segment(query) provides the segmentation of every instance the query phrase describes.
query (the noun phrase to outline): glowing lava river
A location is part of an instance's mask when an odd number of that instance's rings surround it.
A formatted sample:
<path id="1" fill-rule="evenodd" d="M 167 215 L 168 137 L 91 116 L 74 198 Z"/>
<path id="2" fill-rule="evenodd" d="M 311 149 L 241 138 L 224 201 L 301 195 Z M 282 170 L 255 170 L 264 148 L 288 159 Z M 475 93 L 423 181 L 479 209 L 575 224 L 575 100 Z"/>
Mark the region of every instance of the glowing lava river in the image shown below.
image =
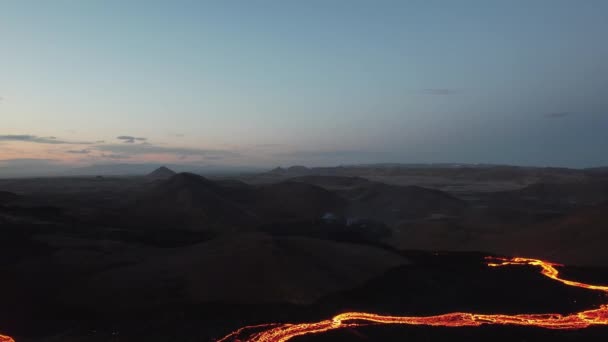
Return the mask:
<path id="1" fill-rule="evenodd" d="M 14 342 L 14 341 L 11 337 L 2 335 L 0 335 L 0 342 Z"/>
<path id="2" fill-rule="evenodd" d="M 553 313 L 543 314 L 519 314 L 515 315 L 495 314 L 481 314 L 461 312 L 450 313 L 433 316 L 387 316 L 361 312 L 348 312 L 337 315 L 330 319 L 311 323 L 289 324 L 269 324 L 243 327 L 222 338 L 216 342 L 240 341 L 247 342 L 284 342 L 298 336 L 323 333 L 332 330 L 376 324 L 409 325 L 419 325 L 449 327 L 472 327 L 484 325 L 509 325 L 530 326 L 551 329 L 580 329 L 595 325 L 608 325 L 608 305 L 602 305 L 598 308 L 565 315 Z M 555 268 L 561 265 L 535 259 L 523 258 L 501 258 L 487 257 L 487 266 L 492 267 L 500 267 L 514 265 L 529 265 L 541 268 L 541 274 L 566 285 L 593 290 L 602 291 L 608 293 L 608 286 L 598 286 L 559 278 L 559 271 Z"/>
<path id="3" fill-rule="evenodd" d="M 518 314 L 514 315 L 500 314 L 484 314 L 461 312 L 448 313 L 434 316 L 388 316 L 362 312 L 350 312 L 342 313 L 331 318 L 317 322 L 292 324 L 284 323 L 273 323 L 243 327 L 218 340 L 217 342 L 284 342 L 298 336 L 316 334 L 344 328 L 386 324 L 395 325 L 419 325 L 443 327 L 474 327 L 484 325 L 500 325 L 527 326 L 551 329 L 581 329 L 598 325 L 608 325 L 608 303 L 597 308 L 564 315 L 555 313 L 537 314 Z M 560 278 L 558 269 L 561 265 L 536 259 L 522 258 L 506 258 L 486 257 L 487 265 L 491 267 L 500 267 L 518 265 L 540 267 L 542 275 L 569 286 L 604 292 L 608 294 L 608 286 L 592 285 Z M 0 335 L 0 342 L 15 342 L 11 337 Z"/>

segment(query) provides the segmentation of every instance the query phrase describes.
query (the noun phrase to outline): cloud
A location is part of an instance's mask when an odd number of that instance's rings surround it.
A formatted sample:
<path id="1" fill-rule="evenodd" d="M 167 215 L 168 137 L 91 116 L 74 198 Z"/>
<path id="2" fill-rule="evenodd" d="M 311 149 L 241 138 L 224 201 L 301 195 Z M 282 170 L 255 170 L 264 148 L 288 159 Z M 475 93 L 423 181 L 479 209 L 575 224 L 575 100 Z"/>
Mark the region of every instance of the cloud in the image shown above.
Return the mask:
<path id="1" fill-rule="evenodd" d="M 59 139 L 53 136 L 45 137 L 41 137 L 33 135 L 0 135 L 0 141 L 15 141 L 35 143 L 44 144 L 69 144 L 82 145 L 91 144 L 91 142 L 75 141 L 67 141 Z"/>
<path id="2" fill-rule="evenodd" d="M 103 158 L 114 159 L 128 159 L 131 157 L 129 156 L 118 154 L 101 154 L 102 159 Z"/>
<path id="3" fill-rule="evenodd" d="M 70 150 L 66 151 L 66 153 L 75 154 L 89 154 L 91 151 L 88 149 L 84 149 L 80 150 Z"/>
<path id="4" fill-rule="evenodd" d="M 237 152 L 226 150 L 201 149 L 197 148 L 172 147 L 160 146 L 147 143 L 145 144 L 117 144 L 97 145 L 96 149 L 110 153 L 126 156 L 133 156 L 151 154 L 168 154 L 175 155 L 179 157 L 188 157 L 195 156 L 207 158 L 217 158 L 236 157 L 241 155 Z"/>
<path id="5" fill-rule="evenodd" d="M 572 114 L 569 112 L 551 112 L 553 113 L 548 113 L 544 115 L 545 118 L 552 119 L 559 119 L 564 118 Z"/>
<path id="6" fill-rule="evenodd" d="M 421 92 L 422 94 L 431 95 L 452 95 L 457 93 L 459 92 L 455 89 L 445 88 L 425 88 L 427 89 L 422 89 Z"/>
<path id="7" fill-rule="evenodd" d="M 147 138 L 141 137 L 128 136 L 122 135 L 124 136 L 118 136 L 116 139 L 122 140 L 125 143 L 134 143 L 137 141 L 143 142 L 147 141 Z"/>

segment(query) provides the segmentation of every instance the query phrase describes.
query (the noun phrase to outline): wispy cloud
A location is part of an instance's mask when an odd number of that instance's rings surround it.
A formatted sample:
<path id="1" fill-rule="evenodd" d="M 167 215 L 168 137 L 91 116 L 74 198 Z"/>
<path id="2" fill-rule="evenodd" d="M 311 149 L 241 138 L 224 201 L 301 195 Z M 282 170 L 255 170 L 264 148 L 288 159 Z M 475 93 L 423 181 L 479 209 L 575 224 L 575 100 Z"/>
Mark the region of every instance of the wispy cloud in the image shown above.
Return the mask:
<path id="1" fill-rule="evenodd" d="M 143 142 L 147 141 L 147 138 L 141 137 L 130 136 L 122 135 L 124 136 L 119 136 L 115 139 L 121 140 L 125 143 L 130 143 L 132 144 L 136 142 L 137 141 Z"/>
<path id="2" fill-rule="evenodd" d="M 103 158 L 112 159 L 129 159 L 130 157 L 130 156 L 119 154 L 111 154 L 113 153 L 107 154 L 106 155 L 105 153 L 101 154 L 102 159 Z"/>
<path id="3" fill-rule="evenodd" d="M 97 145 L 95 148 L 102 151 L 123 156 L 134 156 L 152 154 L 167 154 L 174 155 L 178 157 L 192 157 L 192 156 L 208 158 L 217 158 L 236 157 L 241 155 L 237 152 L 226 150 L 203 149 L 197 148 L 172 147 L 149 144 L 107 144 L 105 145 Z"/>
<path id="4" fill-rule="evenodd" d="M 544 115 L 545 118 L 552 119 L 559 119 L 564 118 L 572 114 L 569 112 L 551 112 L 553 113 L 548 113 Z"/>
<path id="5" fill-rule="evenodd" d="M 27 135 L 0 135 L 0 141 L 14 141 L 35 143 L 42 144 L 66 144 L 85 145 L 92 144 L 91 142 L 79 141 L 68 141 L 56 138 L 55 136 L 41 137 L 34 135 Z"/>
<path id="6" fill-rule="evenodd" d="M 199 159 L 202 160 L 219 160 L 230 158 L 240 157 L 242 155 L 233 149 L 211 149 L 187 147 L 174 147 L 149 143 L 147 138 L 143 137 L 127 135 L 122 135 L 115 138 L 122 143 L 107 143 L 103 140 L 99 140 L 95 142 L 83 141 L 72 141 L 63 139 L 53 136 L 40 136 L 28 134 L 14 135 L 0 135 L 0 143 L 7 142 L 25 142 L 39 144 L 60 145 L 87 145 L 82 147 L 57 149 L 54 153 L 59 153 L 65 156 L 70 155 L 82 157 L 80 161 L 98 158 L 122 160 L 127 159 L 135 159 L 136 157 L 158 155 L 171 156 L 178 159 L 185 160 Z"/>
<path id="7" fill-rule="evenodd" d="M 88 149 L 82 149 L 80 150 L 70 150 L 66 151 L 66 153 L 75 154 L 88 154 L 92 151 Z"/>

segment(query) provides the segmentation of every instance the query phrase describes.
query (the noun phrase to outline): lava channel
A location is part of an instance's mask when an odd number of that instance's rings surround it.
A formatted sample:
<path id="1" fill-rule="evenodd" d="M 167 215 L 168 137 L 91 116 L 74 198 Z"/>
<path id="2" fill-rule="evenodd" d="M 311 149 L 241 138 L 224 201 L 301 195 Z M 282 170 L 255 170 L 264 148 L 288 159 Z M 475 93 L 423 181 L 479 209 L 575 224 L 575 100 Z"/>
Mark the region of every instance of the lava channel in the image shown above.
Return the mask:
<path id="1" fill-rule="evenodd" d="M 448 327 L 475 327 L 483 325 L 508 325 L 529 326 L 550 329 L 581 329 L 596 325 L 608 325 L 608 305 L 602 305 L 597 308 L 565 315 L 555 313 L 539 314 L 519 314 L 515 315 L 495 314 L 483 314 L 460 312 L 431 316 L 388 316 L 362 312 L 348 312 L 339 314 L 329 319 L 311 323 L 285 324 L 273 323 L 269 324 L 243 327 L 221 338 L 216 342 L 284 342 L 298 336 L 323 333 L 328 331 L 350 327 L 357 327 L 378 324 L 418 325 Z M 514 265 L 529 265 L 541 268 L 541 274 L 565 285 L 599 291 L 608 292 L 608 286 L 592 285 L 560 278 L 557 268 L 561 265 L 540 260 L 520 257 L 512 258 L 506 258 L 486 257 L 487 265 L 491 267 L 500 267 Z"/>

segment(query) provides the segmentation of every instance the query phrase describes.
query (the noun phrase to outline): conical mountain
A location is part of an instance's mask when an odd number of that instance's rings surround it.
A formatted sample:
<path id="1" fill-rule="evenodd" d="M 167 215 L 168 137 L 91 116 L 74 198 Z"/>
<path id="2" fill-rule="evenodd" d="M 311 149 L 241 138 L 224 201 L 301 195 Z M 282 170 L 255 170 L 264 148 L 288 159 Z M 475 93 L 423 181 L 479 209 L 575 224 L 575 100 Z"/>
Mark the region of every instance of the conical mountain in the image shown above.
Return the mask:
<path id="1" fill-rule="evenodd" d="M 176 172 L 164 166 L 162 166 L 150 173 L 146 176 L 147 178 L 156 180 L 163 179 L 168 179 L 177 174 L 176 173 Z"/>
<path id="2" fill-rule="evenodd" d="M 136 216 L 140 223 L 160 227 L 203 231 L 208 230 L 223 230 L 245 226 L 251 221 L 251 217 L 230 199 L 229 193 L 220 185 L 201 176 L 189 173 L 180 173 L 157 184 L 139 195 L 135 205 L 131 212 L 131 216 Z"/>

